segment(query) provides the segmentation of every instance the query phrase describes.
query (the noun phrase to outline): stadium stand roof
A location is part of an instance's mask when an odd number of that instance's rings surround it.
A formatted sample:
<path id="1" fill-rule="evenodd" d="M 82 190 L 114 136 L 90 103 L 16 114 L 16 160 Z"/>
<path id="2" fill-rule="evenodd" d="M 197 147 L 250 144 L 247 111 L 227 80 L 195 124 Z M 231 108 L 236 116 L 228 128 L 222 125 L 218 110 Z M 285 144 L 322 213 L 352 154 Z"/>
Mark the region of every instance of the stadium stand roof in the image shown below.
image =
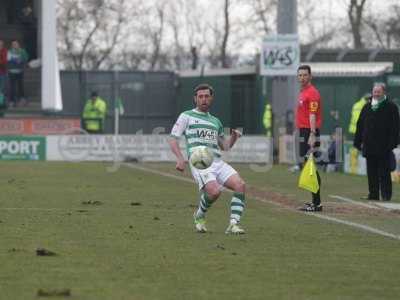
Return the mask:
<path id="1" fill-rule="evenodd" d="M 393 62 L 303 62 L 311 66 L 313 75 L 315 77 L 372 77 L 381 75 L 387 73 L 391 73 L 393 70 Z M 245 67 L 226 69 L 216 69 L 194 70 L 184 70 L 179 72 L 179 76 L 184 77 L 218 76 L 235 76 L 256 74 L 257 72 L 256 66 L 245 66 Z"/>
<path id="2" fill-rule="evenodd" d="M 384 62 L 389 61 L 397 63 L 400 63 L 400 49 L 383 49 L 379 48 L 369 49 L 350 49 L 346 48 L 342 49 L 328 49 L 309 47 L 301 47 L 301 60 L 304 62 L 374 62 Z"/>
<path id="3" fill-rule="evenodd" d="M 308 63 L 312 69 L 313 76 L 320 77 L 373 77 L 381 75 L 385 73 L 391 73 L 393 70 L 393 62 L 342 62 L 338 63 L 318 62 L 312 63 Z"/>
<path id="4" fill-rule="evenodd" d="M 301 59 L 302 63 L 311 65 L 314 76 L 327 77 L 371 77 L 381 75 L 385 73 L 390 73 L 400 65 L 400 49 L 350 49 L 346 48 L 340 49 L 327 49 L 311 47 L 301 47 Z M 185 77 L 212 76 L 228 76 L 256 74 L 257 70 L 255 66 L 244 66 L 244 67 L 229 69 L 215 69 L 195 70 L 186 70 L 179 72 L 180 76 Z"/>

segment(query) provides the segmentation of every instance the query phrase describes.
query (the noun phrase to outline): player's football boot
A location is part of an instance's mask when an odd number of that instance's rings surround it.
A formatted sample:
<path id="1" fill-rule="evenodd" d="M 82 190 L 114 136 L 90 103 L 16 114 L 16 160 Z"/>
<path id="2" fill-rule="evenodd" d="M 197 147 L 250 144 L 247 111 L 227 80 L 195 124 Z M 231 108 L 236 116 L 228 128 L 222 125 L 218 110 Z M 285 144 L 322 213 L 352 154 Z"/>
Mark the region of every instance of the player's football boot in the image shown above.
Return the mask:
<path id="1" fill-rule="evenodd" d="M 201 218 L 197 217 L 196 212 L 194 214 L 194 222 L 196 231 L 200 233 L 206 233 L 207 231 L 207 229 L 205 225 L 206 222 L 204 217 Z"/>
<path id="2" fill-rule="evenodd" d="M 231 223 L 228 227 L 225 232 L 225 234 L 245 234 L 245 230 L 242 228 L 236 223 Z"/>

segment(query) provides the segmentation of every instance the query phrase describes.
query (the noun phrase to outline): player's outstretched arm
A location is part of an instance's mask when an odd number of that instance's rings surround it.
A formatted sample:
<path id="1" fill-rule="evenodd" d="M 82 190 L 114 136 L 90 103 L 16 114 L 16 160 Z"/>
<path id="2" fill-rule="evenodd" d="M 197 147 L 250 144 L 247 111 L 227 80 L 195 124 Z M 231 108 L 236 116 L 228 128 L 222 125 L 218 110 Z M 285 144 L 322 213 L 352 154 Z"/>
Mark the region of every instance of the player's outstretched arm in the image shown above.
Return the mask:
<path id="1" fill-rule="evenodd" d="M 228 151 L 233 147 L 236 142 L 242 135 L 242 134 L 239 130 L 235 129 L 233 129 L 232 128 L 230 137 L 228 140 L 223 138 L 222 137 L 219 141 L 219 144 L 222 150 L 227 151 Z"/>
<path id="2" fill-rule="evenodd" d="M 183 172 L 185 168 L 186 163 L 179 146 L 178 140 L 175 138 L 172 137 L 168 139 L 168 142 L 170 146 L 172 152 L 173 152 L 177 159 L 176 168 L 179 171 Z"/>
<path id="3" fill-rule="evenodd" d="M 239 130 L 235 129 L 232 129 L 231 133 L 230 140 L 229 148 L 232 148 L 237 141 L 242 135 L 242 134 Z"/>

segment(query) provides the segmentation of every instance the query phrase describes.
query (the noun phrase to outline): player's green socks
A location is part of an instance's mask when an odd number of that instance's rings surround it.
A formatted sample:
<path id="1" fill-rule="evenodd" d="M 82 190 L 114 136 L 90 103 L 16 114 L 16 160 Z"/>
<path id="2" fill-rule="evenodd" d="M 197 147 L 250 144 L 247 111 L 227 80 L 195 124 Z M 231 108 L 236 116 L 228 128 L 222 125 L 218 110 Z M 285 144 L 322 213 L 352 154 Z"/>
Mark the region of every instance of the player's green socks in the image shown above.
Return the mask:
<path id="1" fill-rule="evenodd" d="M 234 219 L 238 224 L 240 221 L 241 217 L 244 210 L 245 198 L 245 194 L 243 193 L 234 192 L 231 202 L 231 216 L 230 214 L 231 223 Z"/>
<path id="2" fill-rule="evenodd" d="M 196 213 L 196 218 L 204 218 L 207 211 L 211 206 L 212 205 L 212 201 L 209 198 L 206 192 L 201 192 L 200 198 L 199 205 L 198 209 Z"/>

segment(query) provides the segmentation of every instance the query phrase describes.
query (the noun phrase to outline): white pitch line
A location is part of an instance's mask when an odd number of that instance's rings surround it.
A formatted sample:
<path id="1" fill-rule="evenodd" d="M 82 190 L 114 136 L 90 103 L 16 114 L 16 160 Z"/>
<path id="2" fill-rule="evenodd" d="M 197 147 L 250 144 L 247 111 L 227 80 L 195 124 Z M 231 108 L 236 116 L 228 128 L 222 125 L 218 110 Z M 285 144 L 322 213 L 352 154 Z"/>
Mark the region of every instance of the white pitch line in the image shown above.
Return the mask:
<path id="1" fill-rule="evenodd" d="M 328 197 L 335 199 L 337 199 L 350 203 L 361 206 L 374 209 L 380 209 L 380 208 L 374 205 L 369 204 L 358 201 L 353 200 L 349 198 L 344 197 L 336 195 L 328 195 Z"/>
<path id="2" fill-rule="evenodd" d="M 195 183 L 194 180 L 180 176 L 166 173 L 161 171 L 144 167 L 143 167 L 136 165 L 124 163 L 124 167 L 125 166 L 135 169 L 141 170 L 147 172 L 148 172 L 166 177 L 175 179 L 183 181 L 190 183 Z"/>
<path id="3" fill-rule="evenodd" d="M 23 208 L 5 207 L 1 208 L 0 209 L 1 210 L 24 210 L 41 211 L 53 211 L 64 210 L 66 209 L 54 208 L 35 208 L 31 207 Z"/>
<path id="4" fill-rule="evenodd" d="M 400 235 L 396 235 L 370 226 L 349 221 L 343 220 L 333 217 L 321 214 L 312 213 L 309 215 L 313 215 L 315 217 L 326 220 L 350 226 L 361 229 L 365 231 L 366 231 L 388 237 L 398 240 L 400 240 Z"/>
<path id="5" fill-rule="evenodd" d="M 38 211 L 50 211 L 48 212 L 55 211 L 67 211 L 65 210 L 72 211 L 83 210 L 88 211 L 92 211 L 97 210 L 99 209 L 84 209 L 72 208 L 74 209 L 68 208 L 42 208 L 28 207 L 24 208 L 6 207 L 0 207 L 0 210 L 19 210 Z"/>
<path id="6" fill-rule="evenodd" d="M 400 235 L 396 235 L 373 227 L 358 223 L 344 220 L 329 216 L 318 213 L 308 213 L 304 213 L 304 214 L 325 220 L 363 230 L 372 233 L 391 238 L 398 240 L 400 240 Z M 194 183 L 194 181 L 190 179 L 175 175 L 170 174 L 160 171 L 149 168 L 139 166 L 130 164 L 123 164 L 129 167 L 147 172 L 153 173 L 158 175 L 183 181 L 190 183 Z M 261 202 L 272 204 L 281 207 L 285 208 L 284 206 L 278 203 L 257 197 L 252 197 Z M 370 205 L 362 203 L 349 199 L 356 204 L 363 204 L 369 207 Z M 378 208 L 376 207 L 371 207 L 372 208 Z"/>

